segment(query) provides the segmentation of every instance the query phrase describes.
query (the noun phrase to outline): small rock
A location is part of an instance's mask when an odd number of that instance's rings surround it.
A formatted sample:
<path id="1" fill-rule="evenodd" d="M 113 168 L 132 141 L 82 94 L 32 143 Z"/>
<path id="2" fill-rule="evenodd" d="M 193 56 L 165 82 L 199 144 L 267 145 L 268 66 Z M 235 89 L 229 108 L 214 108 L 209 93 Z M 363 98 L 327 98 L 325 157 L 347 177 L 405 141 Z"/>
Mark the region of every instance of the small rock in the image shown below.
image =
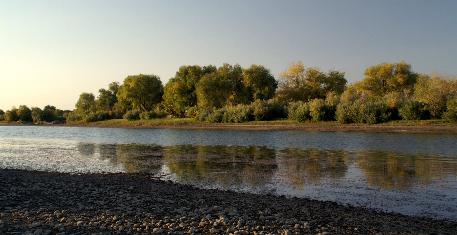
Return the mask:
<path id="1" fill-rule="evenodd" d="M 152 232 L 158 234 L 163 232 L 164 231 L 160 228 L 154 228 Z"/>
<path id="2" fill-rule="evenodd" d="M 85 223 L 82 221 L 77 221 L 76 224 L 77 226 L 81 226 Z"/>

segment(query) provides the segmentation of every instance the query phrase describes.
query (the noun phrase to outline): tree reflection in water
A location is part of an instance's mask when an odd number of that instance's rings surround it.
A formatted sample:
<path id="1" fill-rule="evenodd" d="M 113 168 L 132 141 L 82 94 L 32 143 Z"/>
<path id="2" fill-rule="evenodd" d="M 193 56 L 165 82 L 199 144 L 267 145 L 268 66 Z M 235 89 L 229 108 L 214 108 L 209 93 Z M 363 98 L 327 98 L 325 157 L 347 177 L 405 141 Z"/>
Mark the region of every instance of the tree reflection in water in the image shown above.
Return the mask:
<path id="1" fill-rule="evenodd" d="M 187 145 L 185 146 L 176 146 L 165 149 L 164 161 L 171 173 L 175 174 L 178 180 L 186 182 L 192 181 L 209 182 L 227 186 L 232 185 L 238 185 L 261 186 L 269 183 L 276 169 L 275 158 L 275 151 L 264 147 L 216 146 L 193 146 Z"/>
<path id="2" fill-rule="evenodd" d="M 433 180 L 438 180 L 450 176 L 455 176 L 457 173 L 457 165 L 455 161 L 446 161 L 446 158 L 429 156 L 407 155 L 402 155 L 385 152 L 376 152 L 366 151 L 366 152 L 357 152 L 357 165 L 362 171 L 369 185 L 389 189 L 408 189 L 414 186 L 428 185 L 432 183 Z"/>
<path id="3" fill-rule="evenodd" d="M 349 180 L 347 176 L 351 174 L 348 170 L 351 166 L 363 173 L 362 180 L 372 187 L 406 190 L 412 187 L 432 184 L 434 181 L 457 175 L 457 161 L 438 156 L 403 155 L 387 152 L 365 151 L 351 152 L 339 150 L 299 149 L 284 149 L 278 150 L 256 146 L 207 146 L 189 145 L 167 146 L 131 144 L 96 144 L 79 143 L 76 150 L 83 156 L 97 156 L 101 160 L 110 162 L 114 165 L 121 166 L 129 173 L 146 173 L 150 174 L 167 173 L 175 177 L 177 181 L 187 183 L 204 183 L 217 184 L 223 186 L 238 186 L 261 187 L 278 181 L 284 184 L 300 189 L 310 184 L 322 184 L 344 180 Z M 169 172 L 160 172 L 166 168 Z"/>
<path id="4" fill-rule="evenodd" d="M 300 149 L 285 149 L 280 151 L 279 151 L 277 159 L 278 165 L 278 174 L 279 180 L 296 188 L 302 188 L 308 184 L 316 184 L 321 183 L 322 180 L 335 180 L 345 176 L 348 168 L 349 163 L 348 153 L 344 151 L 329 151 L 314 149 L 308 149 L 304 150 Z"/>

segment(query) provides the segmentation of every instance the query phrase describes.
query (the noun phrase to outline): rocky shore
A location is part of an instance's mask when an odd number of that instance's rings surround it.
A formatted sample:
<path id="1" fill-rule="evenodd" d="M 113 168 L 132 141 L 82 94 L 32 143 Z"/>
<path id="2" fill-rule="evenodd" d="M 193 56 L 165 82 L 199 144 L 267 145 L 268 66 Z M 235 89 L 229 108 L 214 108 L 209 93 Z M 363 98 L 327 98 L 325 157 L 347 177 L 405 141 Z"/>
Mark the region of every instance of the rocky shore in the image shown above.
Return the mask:
<path id="1" fill-rule="evenodd" d="M 0 170 L 0 234 L 179 234 L 365 234 L 457 234 L 457 222 L 436 220 L 375 211 L 368 209 L 312 200 L 214 190 L 208 190 L 156 180 L 147 175 L 129 174 L 86 174 L 82 175 L 14 170 Z"/>

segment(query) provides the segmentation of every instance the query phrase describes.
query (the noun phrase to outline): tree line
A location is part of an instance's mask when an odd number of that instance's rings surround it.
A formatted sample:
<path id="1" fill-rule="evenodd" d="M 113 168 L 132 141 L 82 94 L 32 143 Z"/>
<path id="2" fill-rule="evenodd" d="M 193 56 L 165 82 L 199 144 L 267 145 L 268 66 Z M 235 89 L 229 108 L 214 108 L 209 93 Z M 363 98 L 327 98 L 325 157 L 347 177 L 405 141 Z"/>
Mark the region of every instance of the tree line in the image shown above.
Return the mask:
<path id="1" fill-rule="evenodd" d="M 62 110 L 58 109 L 54 106 L 48 105 L 43 108 L 43 109 L 36 107 L 29 108 L 28 106 L 24 105 L 20 105 L 19 108 L 13 107 L 10 110 L 4 111 L 0 109 L 0 121 L 17 122 L 29 123 L 30 122 L 37 123 L 41 123 L 45 122 L 50 123 L 64 123 L 68 114 L 72 111 L 68 110 Z"/>
<path id="2" fill-rule="evenodd" d="M 244 68 L 239 65 L 224 64 L 218 67 L 211 65 L 206 66 L 192 65 L 181 66 L 173 77 L 164 86 L 158 76 L 141 74 L 129 76 L 121 83 L 115 82 L 110 83 L 107 88 L 100 89 L 97 96 L 91 93 L 82 93 L 79 98 L 72 112 L 61 112 L 53 117 L 65 118 L 69 122 L 81 121 L 86 122 L 123 118 L 130 120 L 162 118 L 168 117 L 191 118 L 207 122 L 231 122 L 236 123 L 257 120 L 291 119 L 299 122 L 312 121 L 337 121 L 341 123 L 367 123 L 372 124 L 395 120 L 445 119 L 451 121 L 457 121 L 457 81 L 438 75 L 419 74 L 411 70 L 411 65 L 404 62 L 394 63 L 384 63 L 371 66 L 366 69 L 362 80 L 348 85 L 344 72 L 333 70 L 325 71 L 312 67 L 306 67 L 301 61 L 292 64 L 276 79 L 266 67 L 259 65 L 254 65 Z M 23 113 L 28 113 L 27 109 L 20 105 L 20 109 L 0 113 L 0 118 L 13 121 Z M 31 115 L 33 108 L 25 119 L 30 120 L 50 120 L 37 115 Z M 17 117 L 11 118 L 14 112 Z M 46 113 L 46 107 L 41 112 Z"/>
<path id="3" fill-rule="evenodd" d="M 163 86 L 159 76 L 142 74 L 127 77 L 122 84 L 114 82 L 109 85 L 108 89 L 100 89 L 97 97 L 88 93 L 81 94 L 73 112 L 68 115 L 70 121 L 95 121 L 116 118 L 122 118 L 130 120 L 161 118 L 165 117 L 194 118 L 200 121 L 213 122 L 231 122 L 235 123 L 256 120 L 292 119 L 300 122 L 309 121 L 338 121 L 342 123 L 367 123 L 372 124 L 395 120 L 445 119 L 451 121 L 457 121 L 457 81 L 434 75 L 419 74 L 411 70 L 411 65 L 404 62 L 379 64 L 368 67 L 365 71 L 363 80 L 348 85 L 344 72 L 332 70 L 326 72 L 314 67 L 306 67 L 301 61 L 292 64 L 276 79 L 266 67 L 259 65 L 252 65 L 244 69 L 239 65 L 224 64 L 219 67 L 211 65 L 206 66 L 192 65 L 181 66 L 173 77 Z"/>

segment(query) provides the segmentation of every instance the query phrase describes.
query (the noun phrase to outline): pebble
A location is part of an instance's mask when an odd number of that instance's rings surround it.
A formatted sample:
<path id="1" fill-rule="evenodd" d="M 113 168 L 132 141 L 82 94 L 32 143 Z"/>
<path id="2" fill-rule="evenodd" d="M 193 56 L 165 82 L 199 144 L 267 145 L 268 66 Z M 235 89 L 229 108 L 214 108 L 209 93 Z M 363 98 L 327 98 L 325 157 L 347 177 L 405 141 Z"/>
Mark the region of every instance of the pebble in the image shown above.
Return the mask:
<path id="1" fill-rule="evenodd" d="M 84 228 L 95 234 L 117 233 L 122 234 L 237 234 L 298 234 L 305 233 L 336 234 L 340 233 L 349 234 L 355 233 L 369 234 L 375 231 L 382 233 L 407 234 L 412 233 L 411 228 L 415 229 L 413 233 L 422 234 L 453 234 L 457 228 L 457 222 L 434 220 L 398 215 L 339 205 L 333 203 L 275 196 L 196 189 L 189 186 L 157 181 L 137 175 L 110 174 L 78 175 L 10 170 L 0 170 L 0 234 L 47 234 L 60 232 L 62 234 L 85 234 Z M 29 189 L 38 185 L 39 194 L 30 194 Z M 136 189 L 135 193 L 125 191 Z M 341 221 L 341 217 L 350 218 Z"/>

